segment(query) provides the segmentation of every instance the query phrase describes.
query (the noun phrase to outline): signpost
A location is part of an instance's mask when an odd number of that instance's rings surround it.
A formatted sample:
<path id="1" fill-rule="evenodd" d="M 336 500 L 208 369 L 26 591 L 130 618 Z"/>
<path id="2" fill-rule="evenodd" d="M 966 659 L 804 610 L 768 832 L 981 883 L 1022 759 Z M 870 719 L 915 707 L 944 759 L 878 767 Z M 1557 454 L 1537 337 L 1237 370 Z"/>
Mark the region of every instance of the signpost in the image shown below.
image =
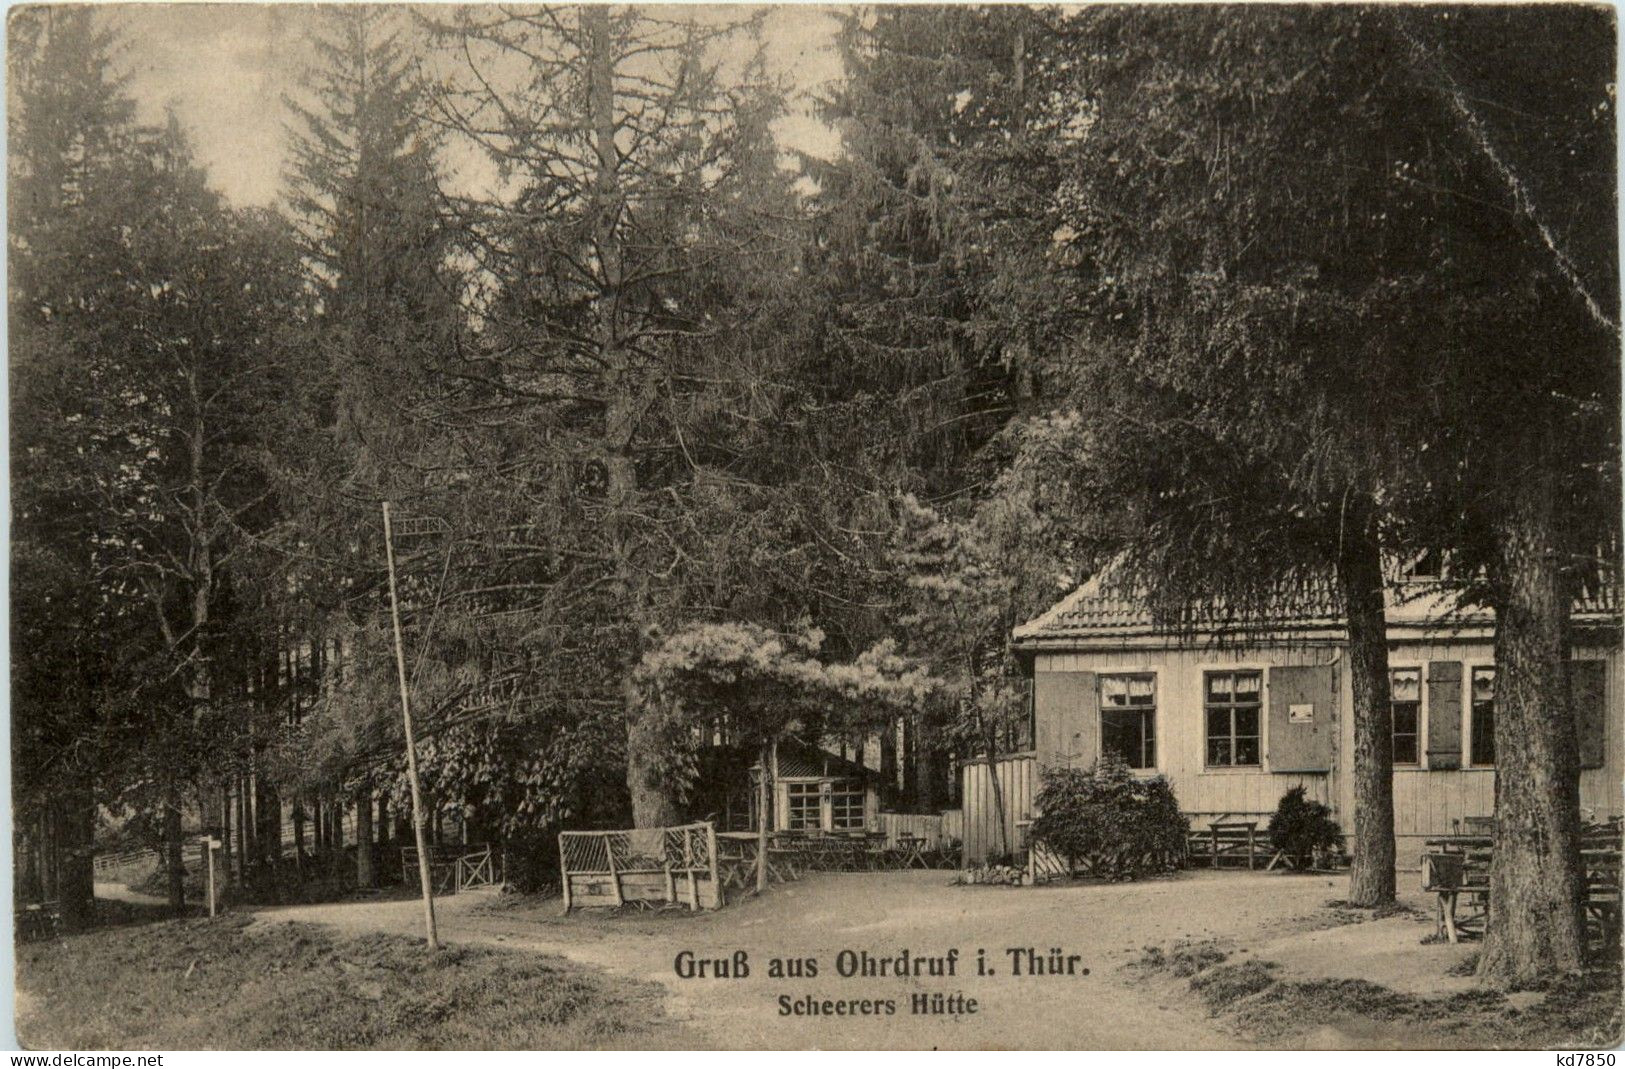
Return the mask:
<path id="1" fill-rule="evenodd" d="M 425 826 L 416 761 L 415 744 L 409 698 L 409 692 L 400 619 L 394 558 L 390 503 L 386 500 L 382 505 L 391 611 L 406 746 L 407 766 L 413 812 L 413 822 L 426 929 L 427 945 L 432 950 L 437 949 L 438 943 L 429 855 L 425 838 Z"/>
<path id="2" fill-rule="evenodd" d="M 210 917 L 216 917 L 217 911 L 216 850 L 221 847 L 222 843 L 220 839 L 210 836 L 206 836 L 201 839 L 206 869 L 208 912 Z"/>

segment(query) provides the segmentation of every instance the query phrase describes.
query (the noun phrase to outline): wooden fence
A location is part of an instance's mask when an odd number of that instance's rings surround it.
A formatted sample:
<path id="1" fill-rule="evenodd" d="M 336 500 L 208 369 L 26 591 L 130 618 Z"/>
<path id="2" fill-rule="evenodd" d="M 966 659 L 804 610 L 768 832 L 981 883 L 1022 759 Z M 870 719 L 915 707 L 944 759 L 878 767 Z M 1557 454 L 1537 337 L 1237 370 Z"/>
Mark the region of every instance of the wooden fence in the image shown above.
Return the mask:
<path id="1" fill-rule="evenodd" d="M 961 838 L 962 821 L 958 809 L 934 814 L 910 814 L 887 812 L 879 812 L 877 830 L 886 834 L 885 847 L 896 847 L 899 835 L 910 835 L 924 840 L 926 850 L 940 849 Z"/>
<path id="2" fill-rule="evenodd" d="M 444 895 L 496 885 L 502 881 L 498 855 L 489 843 L 466 844 L 457 844 L 429 847 L 431 883 L 435 894 Z M 402 881 L 409 886 L 416 886 L 420 878 L 418 872 L 418 853 L 415 847 L 401 847 L 400 854 Z"/>
<path id="3" fill-rule="evenodd" d="M 710 821 L 675 827 L 608 831 L 560 832 L 559 840 L 564 911 L 579 907 L 618 907 L 631 903 L 686 903 L 691 910 L 720 908 L 723 902 L 717 868 L 716 831 Z"/>
<path id="4" fill-rule="evenodd" d="M 969 866 L 979 864 L 989 857 L 1005 853 L 1018 853 L 1024 846 L 1026 821 L 1031 820 L 1038 776 L 1035 755 L 1030 752 L 999 757 L 992 771 L 986 758 L 967 761 L 962 765 L 962 865 Z M 1003 833 L 1001 837 L 993 786 L 995 773 L 1002 793 L 1003 807 Z"/>
<path id="5" fill-rule="evenodd" d="M 115 853 L 98 853 L 93 858 L 93 872 L 97 879 L 111 878 L 121 871 L 142 867 L 156 868 L 159 861 L 159 854 L 153 849 L 136 849 Z"/>

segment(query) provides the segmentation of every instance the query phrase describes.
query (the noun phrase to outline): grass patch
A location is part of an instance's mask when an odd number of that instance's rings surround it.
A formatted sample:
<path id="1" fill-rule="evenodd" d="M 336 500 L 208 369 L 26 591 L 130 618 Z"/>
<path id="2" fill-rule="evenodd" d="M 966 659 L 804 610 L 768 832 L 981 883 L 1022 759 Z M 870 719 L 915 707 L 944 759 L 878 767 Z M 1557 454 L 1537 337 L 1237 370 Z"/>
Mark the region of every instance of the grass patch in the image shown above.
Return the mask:
<path id="1" fill-rule="evenodd" d="M 245 914 L 127 927 L 17 948 L 17 1032 L 22 1043 L 36 1049 L 530 1049 L 657 1045 L 681 1041 L 663 1022 L 659 986 L 611 977 L 559 957 L 467 946 L 448 947 L 431 956 L 417 940 L 381 935 L 344 937 L 319 926 L 254 924 Z"/>
<path id="2" fill-rule="evenodd" d="M 1370 1046 L 1431 1046 L 1478 1049 L 1598 1048 L 1615 1046 L 1620 1036 L 1621 992 L 1617 973 L 1577 977 L 1548 991 L 1542 1001 L 1520 1012 L 1499 991 L 1483 990 L 1438 997 L 1412 995 L 1356 978 L 1277 982 L 1263 974 L 1213 983 L 1221 968 L 1191 982 L 1194 988 L 1204 981 L 1214 985 L 1213 994 L 1203 992 L 1212 1011 L 1231 1009 L 1235 1024 L 1256 1037 L 1270 1039 L 1300 1033 L 1313 1026 L 1332 1025 L 1357 1036 Z M 1261 991 L 1269 991 L 1267 998 L 1242 1000 Z"/>
<path id="3" fill-rule="evenodd" d="M 1617 963 L 1553 983 L 1536 1003 L 1509 1001 L 1502 993 L 1488 989 L 1435 997 L 1408 994 L 1360 979 L 1282 980 L 1276 963 L 1254 959 L 1236 962 L 1210 941 L 1177 943 L 1170 949 L 1148 945 L 1125 969 L 1145 974 L 1162 973 L 1189 978 L 1189 989 L 1200 998 L 1211 1015 L 1225 1017 L 1244 1033 L 1269 1043 L 1327 1026 L 1342 1032 L 1352 1045 L 1377 1048 L 1428 1047 L 1476 1049 L 1599 1049 L 1617 1046 L 1622 1036 L 1621 974 Z M 1476 954 L 1449 971 L 1454 975 L 1470 975 L 1477 963 Z"/>
<path id="4" fill-rule="evenodd" d="M 1256 960 L 1215 967 L 1193 977 L 1190 982 L 1191 989 L 1201 996 L 1211 1015 L 1217 1013 L 1248 997 L 1276 986 L 1277 982 L 1273 973 L 1278 967 L 1274 963 Z"/>
<path id="5" fill-rule="evenodd" d="M 1325 908 L 1330 911 L 1332 920 L 1338 925 L 1359 923 L 1399 916 L 1415 918 L 1421 918 L 1427 916 L 1423 912 L 1411 906 L 1398 901 L 1386 903 L 1376 907 L 1359 906 L 1342 899 L 1333 899 L 1325 902 Z"/>
<path id="6" fill-rule="evenodd" d="M 1228 960 L 1229 954 L 1210 941 L 1192 942 L 1180 941 L 1167 951 L 1158 946 L 1146 946 L 1140 958 L 1129 963 L 1127 967 L 1147 972 L 1168 972 L 1177 977 L 1187 978 Z"/>

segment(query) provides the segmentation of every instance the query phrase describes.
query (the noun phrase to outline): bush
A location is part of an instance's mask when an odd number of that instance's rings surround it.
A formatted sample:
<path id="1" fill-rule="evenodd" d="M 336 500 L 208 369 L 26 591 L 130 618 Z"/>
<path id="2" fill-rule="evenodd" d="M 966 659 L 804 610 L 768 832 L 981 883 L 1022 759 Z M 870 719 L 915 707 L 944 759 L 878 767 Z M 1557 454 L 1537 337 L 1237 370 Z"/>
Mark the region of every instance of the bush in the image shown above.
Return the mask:
<path id="1" fill-rule="evenodd" d="M 1074 863 L 1085 862 L 1099 875 L 1123 879 L 1177 868 L 1185 853 L 1189 828 L 1187 818 L 1181 813 L 1169 781 L 1162 776 L 1139 778 L 1115 755 L 1103 755 L 1090 770 L 1060 769 L 1045 771 L 1037 802 L 1041 814 L 1031 826 L 1034 840 Z"/>
<path id="2" fill-rule="evenodd" d="M 1307 799 L 1305 788 L 1300 786 L 1291 789 L 1282 797 L 1268 828 L 1272 844 L 1300 866 L 1312 860 L 1317 851 L 1341 850 L 1343 838 L 1340 828 L 1332 818 L 1331 811 L 1325 804 Z"/>

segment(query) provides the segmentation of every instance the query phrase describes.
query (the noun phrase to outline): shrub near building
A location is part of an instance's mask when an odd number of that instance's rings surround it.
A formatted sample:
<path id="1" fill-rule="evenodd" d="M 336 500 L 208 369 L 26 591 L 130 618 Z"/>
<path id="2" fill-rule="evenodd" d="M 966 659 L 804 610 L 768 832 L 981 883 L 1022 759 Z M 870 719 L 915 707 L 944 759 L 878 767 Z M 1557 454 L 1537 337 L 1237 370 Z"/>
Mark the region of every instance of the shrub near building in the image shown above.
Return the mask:
<path id="1" fill-rule="evenodd" d="M 1319 862 L 1328 855 L 1342 853 L 1343 835 L 1328 806 L 1322 803 L 1307 799 L 1305 787 L 1299 786 L 1285 792 L 1267 828 L 1274 848 L 1283 851 L 1300 869 Z"/>
<path id="2" fill-rule="evenodd" d="M 1034 841 L 1076 865 L 1084 863 L 1100 876 L 1127 880 L 1177 869 L 1184 855 L 1189 828 L 1188 820 L 1180 811 L 1171 783 L 1163 776 L 1137 777 L 1118 756 L 1106 753 L 1089 769 L 1053 769 L 1045 771 L 1036 801 L 1040 815 L 1033 821 L 1032 832 Z"/>

